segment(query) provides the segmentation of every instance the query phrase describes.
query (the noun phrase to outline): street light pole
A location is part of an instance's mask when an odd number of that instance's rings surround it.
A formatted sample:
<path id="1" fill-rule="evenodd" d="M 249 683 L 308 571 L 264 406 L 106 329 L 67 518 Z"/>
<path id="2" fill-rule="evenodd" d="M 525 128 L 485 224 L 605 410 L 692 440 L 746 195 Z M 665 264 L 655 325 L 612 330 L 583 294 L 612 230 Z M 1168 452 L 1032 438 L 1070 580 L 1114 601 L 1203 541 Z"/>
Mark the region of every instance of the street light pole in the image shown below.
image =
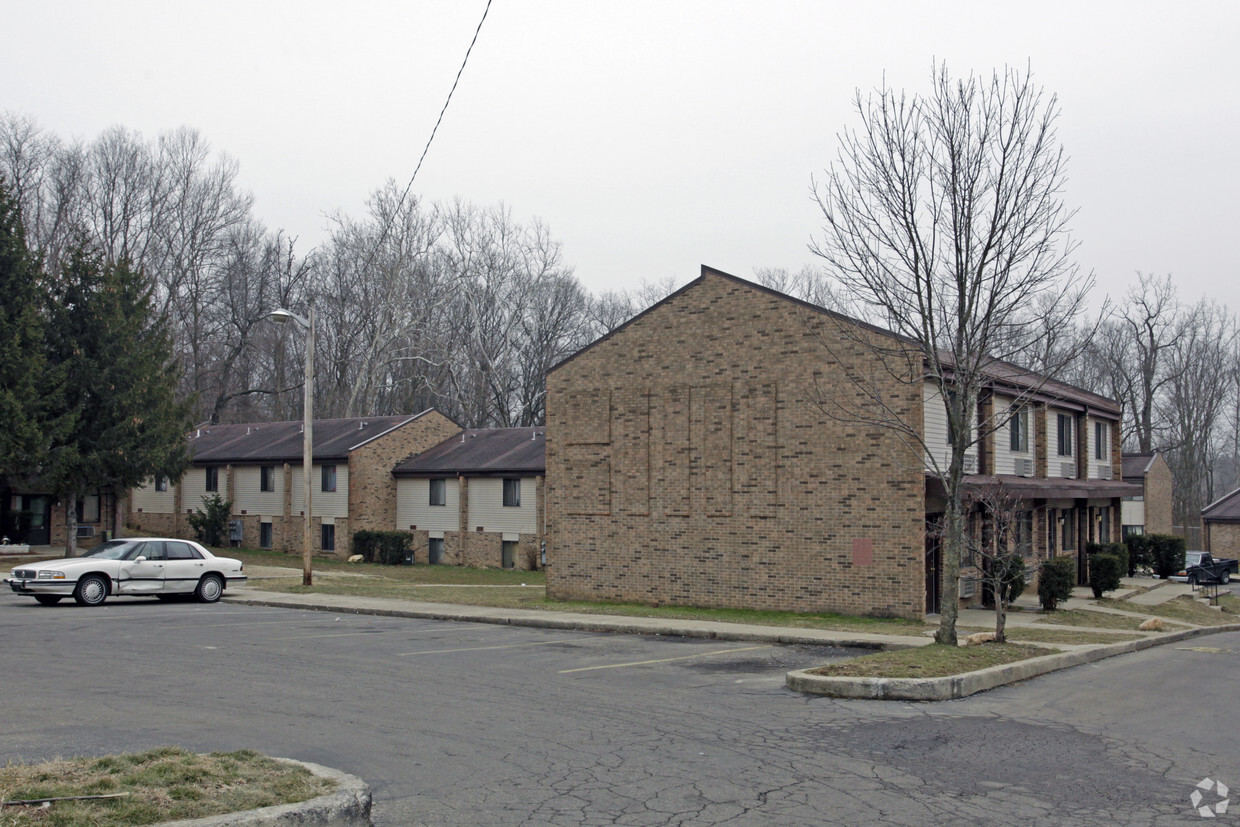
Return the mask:
<path id="1" fill-rule="evenodd" d="M 312 484 L 313 454 L 313 393 L 314 379 L 315 317 L 313 296 L 309 302 L 305 366 L 303 463 L 304 500 L 303 549 L 303 586 L 312 586 Z"/>
<path id="2" fill-rule="evenodd" d="M 283 308 L 272 311 L 268 317 L 282 323 L 293 320 L 306 331 L 305 353 L 303 447 L 303 480 L 304 488 L 303 507 L 303 586 L 312 586 L 312 482 L 313 460 L 313 397 L 315 341 L 314 300 L 312 296 L 309 300 L 308 319 Z"/>

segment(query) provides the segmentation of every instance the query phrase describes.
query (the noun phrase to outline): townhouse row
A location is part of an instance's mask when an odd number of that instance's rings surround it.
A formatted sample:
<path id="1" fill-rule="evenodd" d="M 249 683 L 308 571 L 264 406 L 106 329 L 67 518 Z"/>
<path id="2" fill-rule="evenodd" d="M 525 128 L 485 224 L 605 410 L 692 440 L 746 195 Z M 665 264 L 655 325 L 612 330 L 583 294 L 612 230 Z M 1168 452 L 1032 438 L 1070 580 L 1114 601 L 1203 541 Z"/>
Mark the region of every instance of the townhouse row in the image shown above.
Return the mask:
<path id="1" fill-rule="evenodd" d="M 464 430 L 434 409 L 413 416 L 359 418 L 316 421 L 313 426 L 313 464 L 311 470 L 311 548 L 316 554 L 349 555 L 353 535 L 360 530 L 406 530 L 414 533 L 414 561 L 534 569 L 539 563 L 544 440 L 541 428 Z M 231 503 L 231 544 L 300 553 L 305 522 L 302 425 L 297 422 L 205 426 L 189 435 L 192 466 L 179 481 L 151 480 L 130 493 L 129 524 L 140 532 L 183 537 L 192 536 L 188 518 L 214 494 Z"/>

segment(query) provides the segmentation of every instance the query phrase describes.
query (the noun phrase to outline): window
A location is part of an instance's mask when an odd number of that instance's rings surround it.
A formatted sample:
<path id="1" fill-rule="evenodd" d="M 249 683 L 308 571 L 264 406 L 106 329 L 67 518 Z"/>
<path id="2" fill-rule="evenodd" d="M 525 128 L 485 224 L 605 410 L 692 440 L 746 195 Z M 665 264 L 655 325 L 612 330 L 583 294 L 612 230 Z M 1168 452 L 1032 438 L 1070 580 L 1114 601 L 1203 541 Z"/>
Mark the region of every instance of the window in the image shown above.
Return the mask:
<path id="1" fill-rule="evenodd" d="M 1028 452 L 1028 435 L 1029 431 L 1028 410 L 1025 406 L 1013 409 L 1012 417 L 1009 421 L 1010 429 L 1010 450 L 1014 452 Z"/>
<path id="2" fill-rule="evenodd" d="M 270 522 L 260 522 L 260 536 L 259 540 L 260 548 L 268 549 L 273 547 L 272 526 L 274 525 Z"/>
<path id="3" fill-rule="evenodd" d="M 1017 513 L 1014 528 L 1016 550 L 1023 558 L 1028 559 L 1033 556 L 1033 545 L 1032 541 L 1033 531 L 1033 512 L 1025 510 Z"/>
<path id="4" fill-rule="evenodd" d="M 1109 459 L 1110 453 L 1109 427 L 1107 423 L 1099 422 L 1095 422 L 1095 449 L 1094 453 L 1097 460 L 1105 460 Z"/>
<path id="5" fill-rule="evenodd" d="M 218 492 L 218 468 L 214 467 L 209 467 L 205 469 L 205 491 L 210 492 Z"/>
<path id="6" fill-rule="evenodd" d="M 518 544 L 517 541 L 502 541 L 502 567 L 505 569 L 514 569 L 516 554 Z"/>
<path id="7" fill-rule="evenodd" d="M 440 564 L 443 562 L 445 542 L 443 538 L 429 538 L 428 561 L 431 564 Z"/>
<path id="8" fill-rule="evenodd" d="M 1060 513 L 1062 517 L 1062 551 L 1074 551 L 1076 547 L 1076 509 L 1063 509 Z"/>
<path id="9" fill-rule="evenodd" d="M 321 527 L 321 550 L 326 551 L 335 551 L 335 528 L 334 524 L 323 524 Z"/>
<path id="10" fill-rule="evenodd" d="M 166 492 L 168 489 L 168 478 L 163 476 L 156 476 L 154 479 L 154 490 L 158 492 Z"/>
<path id="11" fill-rule="evenodd" d="M 77 504 L 77 519 L 79 523 L 90 524 L 96 524 L 100 523 L 100 499 L 99 495 L 89 495 L 81 498 Z"/>
<path id="12" fill-rule="evenodd" d="M 503 478 L 503 506 L 508 507 L 520 507 L 520 479 L 516 478 Z"/>
<path id="13" fill-rule="evenodd" d="M 274 492 L 274 466 L 260 466 L 260 491 L 267 492 Z"/>
<path id="14" fill-rule="evenodd" d="M 186 543 L 181 542 L 165 541 L 164 546 L 168 560 L 181 560 L 198 559 L 202 556 Z"/>
<path id="15" fill-rule="evenodd" d="M 442 479 L 431 479 L 429 482 L 429 506 L 446 506 L 446 480 Z"/>
<path id="16" fill-rule="evenodd" d="M 1070 414 L 1061 414 L 1057 415 L 1058 430 L 1057 433 L 1057 452 L 1059 456 L 1072 456 L 1074 452 L 1072 447 L 1073 439 L 1073 416 Z"/>
<path id="17" fill-rule="evenodd" d="M 1110 515 L 1111 509 L 1108 507 L 1099 507 L 1098 512 L 1099 523 L 1098 530 L 1098 541 L 1103 544 L 1110 543 L 1111 539 Z"/>
<path id="18" fill-rule="evenodd" d="M 1122 535 L 1124 540 L 1126 540 L 1132 536 L 1139 536 L 1144 534 L 1144 526 L 1140 525 L 1124 525 L 1122 528 Z"/>
<path id="19" fill-rule="evenodd" d="M 334 465 L 325 465 L 321 466 L 321 491 L 326 492 L 333 492 L 337 491 L 336 476 L 337 467 Z"/>

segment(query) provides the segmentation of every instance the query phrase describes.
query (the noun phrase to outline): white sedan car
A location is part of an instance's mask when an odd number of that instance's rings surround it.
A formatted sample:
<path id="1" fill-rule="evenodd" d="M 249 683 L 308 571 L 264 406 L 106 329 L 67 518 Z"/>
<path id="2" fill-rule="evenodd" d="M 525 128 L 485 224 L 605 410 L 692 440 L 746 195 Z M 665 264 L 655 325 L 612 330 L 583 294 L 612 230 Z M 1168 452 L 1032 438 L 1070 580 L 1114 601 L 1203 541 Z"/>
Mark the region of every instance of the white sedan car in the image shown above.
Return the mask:
<path id="1" fill-rule="evenodd" d="M 243 584 L 247 578 L 242 572 L 243 564 L 238 559 L 216 556 L 198 543 L 172 538 L 136 538 L 107 541 L 77 557 L 46 561 L 17 567 L 5 581 L 15 593 L 32 596 L 42 605 L 53 605 L 71 595 L 79 605 L 101 605 L 109 595 L 167 597 L 173 595 L 194 595 L 200 602 L 211 603 L 218 601 L 227 585 Z"/>

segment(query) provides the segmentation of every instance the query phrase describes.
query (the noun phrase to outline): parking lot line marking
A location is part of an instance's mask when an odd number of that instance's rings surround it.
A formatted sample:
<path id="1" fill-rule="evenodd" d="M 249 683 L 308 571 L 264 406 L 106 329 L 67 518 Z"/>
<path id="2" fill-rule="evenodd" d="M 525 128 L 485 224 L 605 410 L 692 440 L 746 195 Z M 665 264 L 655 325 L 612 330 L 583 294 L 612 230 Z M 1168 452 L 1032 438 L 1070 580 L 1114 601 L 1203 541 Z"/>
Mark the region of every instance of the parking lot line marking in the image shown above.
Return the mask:
<path id="1" fill-rule="evenodd" d="M 525 647 L 560 644 L 568 642 L 594 639 L 582 637 L 558 640 L 476 647 L 464 647 L 448 649 L 430 650 L 397 654 L 398 657 L 433 654 L 496 650 Z"/>
<path id="2" fill-rule="evenodd" d="M 567 674 L 587 671 L 655 664 L 731 653 L 774 648 L 769 645 L 761 645 L 708 652 L 676 657 L 625 663 L 586 667 L 565 670 L 561 670 L 558 674 Z"/>
<path id="3" fill-rule="evenodd" d="M 407 634 L 411 633 L 411 630 L 403 629 L 395 629 L 391 630 L 378 630 L 351 632 L 331 633 L 268 638 L 274 641 L 299 640 L 304 639 L 325 638 L 366 635 L 375 635 L 399 633 Z"/>

